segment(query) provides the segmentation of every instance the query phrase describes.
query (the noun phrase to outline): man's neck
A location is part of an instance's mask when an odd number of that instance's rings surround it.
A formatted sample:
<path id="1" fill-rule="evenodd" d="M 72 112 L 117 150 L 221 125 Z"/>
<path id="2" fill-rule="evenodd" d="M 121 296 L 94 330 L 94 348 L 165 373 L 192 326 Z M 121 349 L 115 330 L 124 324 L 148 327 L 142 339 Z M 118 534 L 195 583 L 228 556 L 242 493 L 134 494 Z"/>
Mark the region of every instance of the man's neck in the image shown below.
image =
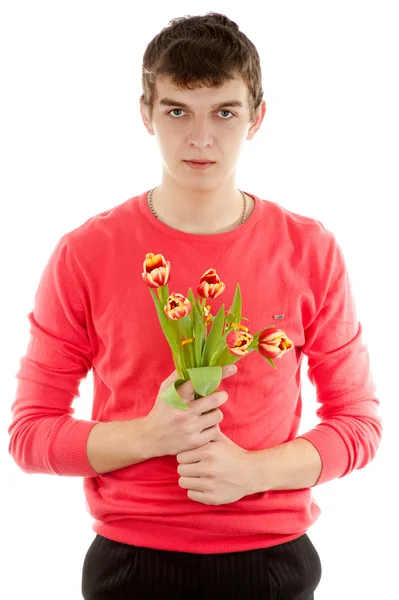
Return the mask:
<path id="1" fill-rule="evenodd" d="M 192 234 L 203 235 L 217 234 L 229 231 L 235 229 L 241 225 L 244 207 L 244 193 L 237 189 L 235 199 L 230 202 L 225 201 L 216 205 L 208 200 L 202 204 L 200 210 L 198 207 L 199 200 L 194 203 L 186 198 L 174 196 L 172 200 L 168 201 L 162 193 L 162 188 L 159 186 L 152 191 L 152 204 L 158 218 L 172 228 Z M 250 196 L 246 195 L 247 204 L 243 223 L 248 219 L 254 208 L 254 201 Z"/>

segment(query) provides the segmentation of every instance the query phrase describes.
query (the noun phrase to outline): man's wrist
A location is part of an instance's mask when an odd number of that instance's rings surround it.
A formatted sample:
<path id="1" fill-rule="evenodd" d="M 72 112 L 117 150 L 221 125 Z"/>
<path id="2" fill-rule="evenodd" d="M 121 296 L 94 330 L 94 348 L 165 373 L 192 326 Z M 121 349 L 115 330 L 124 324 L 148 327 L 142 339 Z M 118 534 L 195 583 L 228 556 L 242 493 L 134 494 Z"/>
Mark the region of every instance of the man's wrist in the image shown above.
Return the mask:
<path id="1" fill-rule="evenodd" d="M 141 433 L 140 437 L 141 441 L 143 460 L 148 460 L 153 458 L 157 458 L 163 455 L 159 446 L 159 436 L 157 432 L 153 422 L 149 415 L 144 416 L 146 417 L 141 418 L 140 429 Z"/>
<path id="2" fill-rule="evenodd" d="M 245 450 L 246 462 L 244 486 L 246 491 L 245 495 L 249 495 L 265 491 L 262 487 L 264 484 L 265 471 L 264 473 L 264 460 L 259 455 L 259 451 L 253 451 Z"/>
<path id="3" fill-rule="evenodd" d="M 319 479 L 322 468 L 321 458 L 315 447 L 306 439 L 298 437 L 291 441 L 268 449 L 250 452 L 249 462 L 250 484 L 253 493 L 276 490 L 301 489 L 314 486 Z"/>

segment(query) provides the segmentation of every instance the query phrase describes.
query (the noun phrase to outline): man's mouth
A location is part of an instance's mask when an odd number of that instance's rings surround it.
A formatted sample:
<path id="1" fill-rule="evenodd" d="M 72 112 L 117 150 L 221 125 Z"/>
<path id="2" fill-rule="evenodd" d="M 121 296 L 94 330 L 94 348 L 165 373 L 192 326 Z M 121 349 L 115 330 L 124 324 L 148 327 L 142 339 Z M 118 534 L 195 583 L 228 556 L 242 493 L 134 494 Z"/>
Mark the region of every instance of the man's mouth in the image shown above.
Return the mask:
<path id="1" fill-rule="evenodd" d="M 202 164 L 205 164 L 214 162 L 215 161 L 205 160 L 187 160 L 184 162 L 190 162 Z"/>

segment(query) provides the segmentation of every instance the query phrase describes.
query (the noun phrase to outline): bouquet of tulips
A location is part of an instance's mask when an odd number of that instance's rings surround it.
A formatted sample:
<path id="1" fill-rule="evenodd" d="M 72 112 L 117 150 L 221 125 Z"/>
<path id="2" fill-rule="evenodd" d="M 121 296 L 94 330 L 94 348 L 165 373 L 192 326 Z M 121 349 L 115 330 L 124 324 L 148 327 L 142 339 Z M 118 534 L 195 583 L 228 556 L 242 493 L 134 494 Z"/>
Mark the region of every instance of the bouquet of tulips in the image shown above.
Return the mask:
<path id="1" fill-rule="evenodd" d="M 198 295 L 196 299 L 190 287 L 187 296 L 177 293 L 169 293 L 168 284 L 171 273 L 171 267 L 162 254 L 147 253 L 143 265 L 142 279 L 148 286 L 154 301 L 161 326 L 172 351 L 174 362 L 179 378 L 160 395 L 167 404 L 186 411 L 187 407 L 175 388 L 191 378 L 197 398 L 212 394 L 221 383 L 223 365 L 234 363 L 254 350 L 258 351 L 276 370 L 273 358 L 280 358 L 293 348 L 293 343 L 281 329 L 269 331 L 274 325 L 265 328 L 254 335 L 239 321 L 248 320 L 241 316 L 242 302 L 239 283 L 237 286 L 231 307 L 226 314 L 223 304 L 215 317 L 211 313 L 211 306 L 206 304 L 207 300 L 220 296 L 225 291 L 225 286 L 214 269 L 209 269 L 201 276 L 197 290 Z"/>

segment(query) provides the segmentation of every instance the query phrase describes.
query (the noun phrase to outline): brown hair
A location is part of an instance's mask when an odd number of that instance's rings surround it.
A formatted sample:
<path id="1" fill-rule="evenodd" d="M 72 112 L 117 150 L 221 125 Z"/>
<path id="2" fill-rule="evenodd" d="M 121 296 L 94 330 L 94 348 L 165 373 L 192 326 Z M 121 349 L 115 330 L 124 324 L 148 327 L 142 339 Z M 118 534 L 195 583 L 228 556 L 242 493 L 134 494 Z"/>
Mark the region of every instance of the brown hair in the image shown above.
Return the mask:
<path id="1" fill-rule="evenodd" d="M 251 123 L 255 120 L 255 114 L 263 99 L 263 90 L 261 84 L 261 70 L 259 54 L 254 44 L 239 29 L 238 25 L 223 14 L 210 12 L 203 16 L 186 16 L 174 19 L 154 37 L 148 45 L 143 56 L 142 71 L 143 102 L 149 113 L 149 120 L 152 121 L 153 109 L 156 98 L 156 78 L 170 78 L 171 84 L 180 89 L 196 89 L 202 87 L 220 87 L 226 82 L 240 77 L 247 84 Z"/>

